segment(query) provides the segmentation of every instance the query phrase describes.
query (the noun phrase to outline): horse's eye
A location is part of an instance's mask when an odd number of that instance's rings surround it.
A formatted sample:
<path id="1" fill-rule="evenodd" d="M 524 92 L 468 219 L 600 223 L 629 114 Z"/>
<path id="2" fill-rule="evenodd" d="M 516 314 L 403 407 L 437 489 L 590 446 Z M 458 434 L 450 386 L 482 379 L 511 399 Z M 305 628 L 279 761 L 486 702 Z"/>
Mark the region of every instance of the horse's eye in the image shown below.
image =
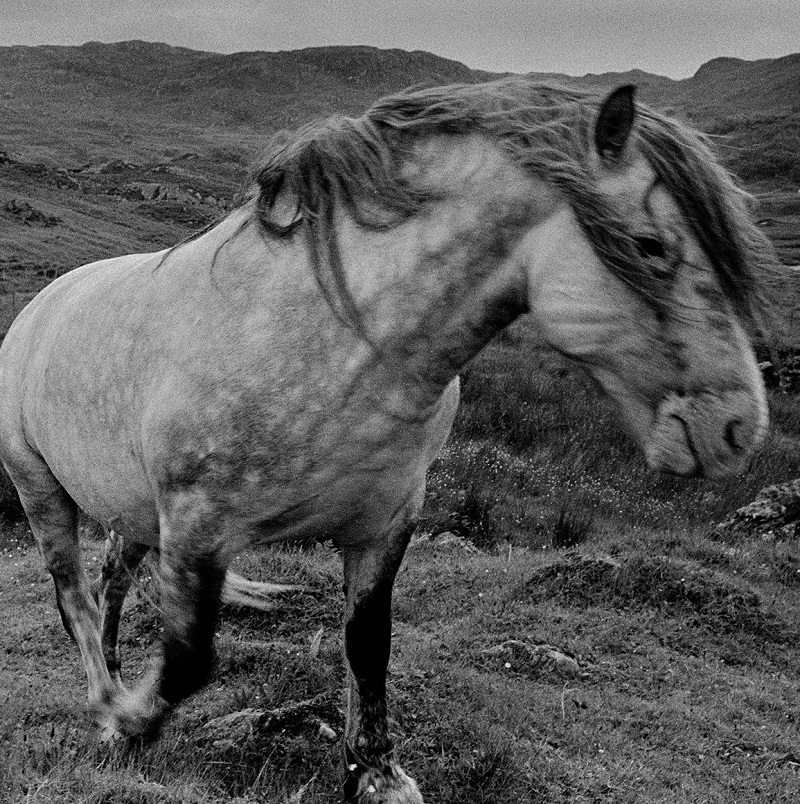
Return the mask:
<path id="1" fill-rule="evenodd" d="M 656 258 L 663 259 L 665 256 L 665 249 L 663 243 L 658 239 L 650 237 L 636 237 L 635 242 L 642 256 L 646 258 Z"/>

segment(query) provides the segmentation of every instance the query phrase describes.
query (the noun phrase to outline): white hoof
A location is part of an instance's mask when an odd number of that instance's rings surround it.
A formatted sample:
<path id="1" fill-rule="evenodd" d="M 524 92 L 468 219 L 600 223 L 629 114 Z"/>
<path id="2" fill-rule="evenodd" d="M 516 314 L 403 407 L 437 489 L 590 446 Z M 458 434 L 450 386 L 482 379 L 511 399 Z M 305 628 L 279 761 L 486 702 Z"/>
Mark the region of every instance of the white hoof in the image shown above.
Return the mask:
<path id="1" fill-rule="evenodd" d="M 115 719 L 108 714 L 97 720 L 98 732 L 98 742 L 102 745 L 113 746 L 127 738 L 119 729 Z"/>
<path id="2" fill-rule="evenodd" d="M 122 691 L 114 697 L 111 703 L 98 717 L 101 742 L 110 743 L 122 738 L 137 738 L 153 733 L 159 726 L 169 708 L 168 703 L 158 695 L 155 680 L 157 674 L 151 674 L 150 678 L 134 691 Z"/>
<path id="3" fill-rule="evenodd" d="M 366 769 L 360 777 L 355 800 L 356 804 L 424 804 L 422 796 L 415 781 L 403 771 L 399 765 L 391 763 L 387 772 L 382 772 L 372 768 Z"/>

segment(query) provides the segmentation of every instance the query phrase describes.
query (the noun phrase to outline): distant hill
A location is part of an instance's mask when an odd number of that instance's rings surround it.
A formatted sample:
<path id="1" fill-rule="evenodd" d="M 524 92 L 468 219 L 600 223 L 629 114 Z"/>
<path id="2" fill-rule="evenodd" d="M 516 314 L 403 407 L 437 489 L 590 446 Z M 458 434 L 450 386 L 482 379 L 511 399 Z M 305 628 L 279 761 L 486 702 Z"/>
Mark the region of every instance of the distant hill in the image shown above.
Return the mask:
<path id="1" fill-rule="evenodd" d="M 767 181 L 783 185 L 800 186 L 800 53 L 779 58 L 751 61 L 728 58 L 715 59 L 703 65 L 692 78 L 678 82 L 668 100 L 677 108 L 682 110 L 707 132 L 719 136 L 726 153 L 730 167 L 742 178 L 750 182 Z"/>
<path id="2" fill-rule="evenodd" d="M 0 109 L 10 130 L 0 131 L 5 147 L 62 156 L 65 137 L 58 148 L 46 131 L 53 123 L 62 128 L 75 148 L 104 140 L 99 129 L 122 126 L 120 150 L 111 155 L 125 157 L 124 140 L 148 138 L 147 125 L 168 128 L 172 126 L 241 129 L 261 135 L 333 112 L 356 114 L 377 97 L 412 84 L 470 82 L 497 76 L 427 52 L 356 46 L 325 47 L 281 52 L 209 53 L 154 43 L 134 41 L 109 44 L 90 42 L 81 46 L 0 47 Z M 693 77 L 678 81 L 639 70 L 575 77 L 551 73 L 530 74 L 542 80 L 599 89 L 630 83 L 638 85 L 641 99 L 660 107 L 671 107 L 705 124 L 747 116 L 796 115 L 800 109 L 800 53 L 780 58 L 751 62 L 723 57 L 704 64 Z M 39 132 L 15 128 L 14 121 L 25 121 Z"/>
<path id="3" fill-rule="evenodd" d="M 674 111 L 710 134 L 717 135 L 717 143 L 731 168 L 745 181 L 800 186 L 800 52 L 780 58 L 752 61 L 730 58 L 718 58 L 703 64 L 691 78 L 675 80 L 637 70 L 579 77 L 552 76 L 565 83 L 600 89 L 609 89 L 622 83 L 636 83 L 641 98 L 655 107 Z"/>
<path id="4" fill-rule="evenodd" d="M 138 41 L 109 44 L 91 42 L 81 46 L 0 47 L 0 108 L 13 130 L 0 133 L 6 137 L 6 147 L 62 158 L 80 147 L 112 146 L 114 137 L 102 138 L 102 129 L 111 126 L 123 134 L 114 156 L 129 157 L 150 138 L 149 128 L 172 129 L 180 142 L 196 127 L 234 129 L 262 135 L 330 113 L 358 114 L 375 98 L 411 84 L 469 82 L 491 77 L 457 62 L 426 53 L 364 47 L 326 47 L 274 53 L 215 54 Z M 57 143 L 49 135 L 52 124 L 69 133 Z M 15 138 L 13 121 L 23 121 Z M 126 151 L 123 140 L 138 142 Z"/>
<path id="5" fill-rule="evenodd" d="M 714 59 L 702 65 L 691 78 L 676 80 L 639 70 L 575 77 L 558 74 L 539 74 L 568 84 L 605 89 L 627 83 L 636 84 L 643 99 L 657 107 L 670 107 L 688 114 L 698 119 L 708 119 L 746 114 L 772 114 L 800 110 L 800 53 L 779 58 L 750 61 L 726 57 Z"/>
<path id="6" fill-rule="evenodd" d="M 730 58 L 717 58 L 702 65 L 692 78 L 675 83 L 671 102 L 678 103 L 700 115 L 717 116 L 728 116 L 747 113 L 768 114 L 791 111 L 800 112 L 800 52 L 780 58 L 752 61 Z"/>
<path id="7" fill-rule="evenodd" d="M 16 292 L 61 270 L 97 257 L 168 245 L 225 211 L 270 134 L 331 113 L 358 114 L 376 98 L 409 85 L 481 81 L 497 76 L 430 53 L 359 46 L 324 47 L 273 53 L 262 52 L 218 54 L 132 40 L 113 44 L 90 42 L 81 46 L 0 47 L 0 267 L 28 272 L 22 279 L 3 270 L 3 282 Z M 642 101 L 673 110 L 719 137 L 729 163 L 742 177 L 759 187 L 783 187 L 785 198 L 771 199 L 770 217 L 780 216 L 786 203 L 794 204 L 800 181 L 800 53 L 781 58 L 755 61 L 721 58 L 704 64 L 693 77 L 679 81 L 637 70 L 579 77 L 548 73 L 531 74 L 537 79 L 604 91 L 624 83 L 636 83 Z M 800 261 L 793 222 L 786 233 L 787 261 Z"/>
<path id="8" fill-rule="evenodd" d="M 89 42 L 81 46 L 22 46 L 0 47 L 0 79 L 6 100 L 109 100 L 121 108 L 132 101 L 137 109 L 150 110 L 153 102 L 165 108 L 206 90 L 214 93 L 213 101 L 195 114 L 208 122 L 219 110 L 219 90 L 246 92 L 250 97 L 279 96 L 303 91 L 319 97 L 331 89 L 357 98 L 384 93 L 412 84 L 485 80 L 500 74 L 472 69 L 459 62 L 425 52 L 358 46 L 317 47 L 290 51 L 219 54 L 136 40 L 109 44 Z M 676 80 L 639 70 L 570 76 L 558 73 L 529 73 L 537 79 L 601 88 L 635 82 L 653 102 L 683 105 L 699 110 L 719 111 L 721 105 L 733 103 L 742 111 L 763 112 L 800 107 L 800 52 L 780 58 L 749 61 L 723 56 L 704 63 L 691 78 Z"/>

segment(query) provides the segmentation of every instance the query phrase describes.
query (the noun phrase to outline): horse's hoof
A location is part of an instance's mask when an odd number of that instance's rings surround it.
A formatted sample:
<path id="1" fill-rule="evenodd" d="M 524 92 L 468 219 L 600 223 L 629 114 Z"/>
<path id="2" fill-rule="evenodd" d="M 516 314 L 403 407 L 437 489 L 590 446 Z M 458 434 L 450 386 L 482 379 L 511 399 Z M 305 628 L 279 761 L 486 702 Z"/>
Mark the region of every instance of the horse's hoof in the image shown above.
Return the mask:
<path id="1" fill-rule="evenodd" d="M 166 701 L 159 696 L 151 686 L 144 689 L 133 692 L 125 692 L 115 697 L 111 705 L 98 720 L 101 742 L 112 743 L 122 739 L 154 738 L 169 707 Z"/>
<path id="2" fill-rule="evenodd" d="M 122 741 L 126 739 L 124 734 L 120 732 L 116 724 L 112 718 L 107 717 L 98 721 L 98 742 L 102 745 L 112 747 L 118 744 Z"/>
<path id="3" fill-rule="evenodd" d="M 385 770 L 379 770 L 372 768 L 364 769 L 359 777 L 356 795 L 350 800 L 356 804 L 424 804 L 422 796 L 415 781 L 402 770 L 401 766 L 391 762 Z M 356 770 L 351 767 L 350 772 Z"/>

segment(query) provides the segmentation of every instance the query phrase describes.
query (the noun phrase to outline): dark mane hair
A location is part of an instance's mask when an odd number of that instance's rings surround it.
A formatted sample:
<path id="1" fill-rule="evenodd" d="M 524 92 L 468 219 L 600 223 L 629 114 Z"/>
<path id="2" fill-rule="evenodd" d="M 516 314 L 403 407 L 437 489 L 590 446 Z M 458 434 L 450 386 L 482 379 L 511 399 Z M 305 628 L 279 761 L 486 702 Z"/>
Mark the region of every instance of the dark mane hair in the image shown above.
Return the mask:
<path id="1" fill-rule="evenodd" d="M 358 313 L 346 286 L 335 236 L 334 213 L 339 205 L 360 225 L 374 229 L 389 228 L 421 210 L 432 198 L 404 179 L 401 168 L 411 156 L 415 140 L 426 135 L 481 133 L 492 139 L 521 167 L 559 189 L 570 203 L 595 250 L 608 269 L 658 309 L 666 304 L 664 284 L 647 271 L 625 223 L 597 190 L 593 152 L 593 126 L 600 100 L 597 95 L 532 82 L 522 76 L 492 82 L 406 90 L 378 101 L 360 118 L 337 117 L 305 126 L 294 134 L 276 138 L 255 176 L 257 217 L 265 232 L 283 238 L 302 228 L 307 239 L 317 280 L 335 311 L 346 321 L 357 324 Z M 686 214 L 689 225 L 711 261 L 731 302 L 745 320 L 759 320 L 765 297 L 760 277 L 775 258 L 770 245 L 748 214 L 747 195 L 737 188 L 729 174 L 722 168 L 702 136 L 681 123 L 638 104 L 637 145 Z M 289 223 L 276 214 L 276 201 L 284 189 L 297 207 Z"/>
<path id="2" fill-rule="evenodd" d="M 641 105 L 638 109 L 638 146 L 662 182 L 681 208 L 688 225 L 713 267 L 728 297 L 741 317 L 763 330 L 771 313 L 771 285 L 777 277 L 778 262 L 772 244 L 756 223 L 751 211 L 754 205 L 753 197 L 737 185 L 732 176 L 720 163 L 708 137 L 675 120 Z"/>

